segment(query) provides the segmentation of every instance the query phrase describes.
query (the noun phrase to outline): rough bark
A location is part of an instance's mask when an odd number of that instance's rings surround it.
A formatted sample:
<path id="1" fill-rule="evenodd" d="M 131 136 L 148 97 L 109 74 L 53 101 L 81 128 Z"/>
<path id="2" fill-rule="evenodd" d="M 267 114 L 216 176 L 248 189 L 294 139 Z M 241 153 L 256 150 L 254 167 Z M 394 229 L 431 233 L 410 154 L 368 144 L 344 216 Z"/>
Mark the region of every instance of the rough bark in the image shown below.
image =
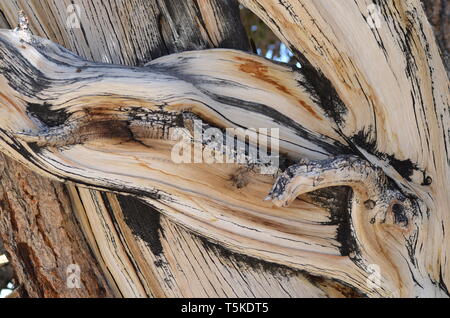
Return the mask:
<path id="1" fill-rule="evenodd" d="M 1 32 L 3 101 L 8 110 L 2 121 L 2 151 L 45 175 L 95 188 L 102 188 L 142 198 L 173 221 L 236 252 L 336 280 L 367 296 L 448 296 L 448 223 L 449 147 L 448 79 L 431 30 L 419 1 L 380 3 L 383 28 L 371 29 L 366 25 L 367 9 L 364 1 L 344 2 L 315 1 L 293 2 L 287 1 L 275 2 L 244 0 L 244 4 L 260 16 L 295 53 L 303 66 L 299 72 L 238 51 L 218 50 L 181 53 L 158 59 L 140 69 L 87 62 L 49 42 L 32 36 L 25 32 Z M 293 161 L 301 163 L 288 168 L 282 176 L 256 174 L 259 163 L 237 165 L 176 165 L 170 160 L 171 134 L 174 128 L 192 129 L 192 120 L 198 117 L 212 127 L 279 128 L 283 169 Z M 353 189 L 349 207 L 334 213 L 318 202 L 317 189 L 346 185 Z M 114 251 L 107 236 L 112 226 L 100 223 L 91 229 L 94 240 L 103 243 L 98 252 Z M 134 277 L 115 277 L 116 283 L 131 292 L 140 293 L 139 280 Z M 373 288 L 367 283 L 373 263 L 381 269 L 381 288 Z M 123 252 L 119 247 L 106 263 L 117 266 L 116 275 L 130 273 L 118 261 Z M 29 81 L 45 83 L 37 93 Z M 89 211 L 109 210 L 105 207 L 85 209 L 90 222 Z M 272 203 L 262 201 L 270 189 Z M 19 63 L 12 68 L 12 55 Z M 348 20 L 338 19 L 344 11 Z M 201 149 L 206 146 L 194 140 Z"/>
<path id="2" fill-rule="evenodd" d="M 436 38 L 443 56 L 445 66 L 449 75 L 450 73 L 450 31 L 450 5 L 448 1 L 442 0 L 422 0 L 423 4 L 430 23 L 433 27 Z"/>
<path id="3" fill-rule="evenodd" d="M 32 174 L 26 168 L 6 157 L 2 157 L 4 167 L 0 192 L 1 203 L 0 220 L 4 242 L 14 268 L 16 278 L 22 297 L 104 297 L 112 295 L 107 283 L 98 267 L 95 259 L 89 250 L 81 233 L 65 189 L 63 185 Z M 83 272 L 81 284 L 82 289 L 74 288 L 68 288 L 67 282 L 69 277 L 67 270 L 70 264 L 78 264 Z"/>

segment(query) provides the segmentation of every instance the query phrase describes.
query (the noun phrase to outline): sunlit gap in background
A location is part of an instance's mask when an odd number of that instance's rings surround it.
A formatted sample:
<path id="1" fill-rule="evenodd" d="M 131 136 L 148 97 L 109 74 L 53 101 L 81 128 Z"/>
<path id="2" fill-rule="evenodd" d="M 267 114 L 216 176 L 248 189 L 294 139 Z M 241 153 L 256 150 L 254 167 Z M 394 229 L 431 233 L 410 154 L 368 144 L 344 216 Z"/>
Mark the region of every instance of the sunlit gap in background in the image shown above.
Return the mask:
<path id="1" fill-rule="evenodd" d="M 266 58 L 300 68 L 302 67 L 289 48 L 277 38 L 277 37 L 263 21 L 252 12 L 244 7 L 240 6 L 241 19 L 253 48 L 257 54 Z"/>
<path id="2" fill-rule="evenodd" d="M 9 283 L 6 287 L 8 288 L 0 290 L 0 298 L 5 298 L 12 293 L 14 287 L 13 287 L 12 283 Z"/>

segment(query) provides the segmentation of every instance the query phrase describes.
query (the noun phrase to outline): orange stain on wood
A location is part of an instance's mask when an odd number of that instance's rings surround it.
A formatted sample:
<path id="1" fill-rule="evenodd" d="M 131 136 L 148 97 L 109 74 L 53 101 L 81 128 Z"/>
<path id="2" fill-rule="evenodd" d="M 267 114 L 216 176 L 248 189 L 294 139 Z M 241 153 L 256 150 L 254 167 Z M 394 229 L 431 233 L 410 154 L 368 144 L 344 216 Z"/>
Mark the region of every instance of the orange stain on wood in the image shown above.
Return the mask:
<path id="1" fill-rule="evenodd" d="M 18 112 L 23 113 L 20 109 L 16 104 L 12 102 L 12 100 L 5 95 L 1 93 L 0 94 L 0 98 L 5 100 L 18 111 Z"/>
<path id="2" fill-rule="evenodd" d="M 290 96 L 294 96 L 290 89 L 283 85 L 278 81 L 274 80 L 269 74 L 268 67 L 260 62 L 256 61 L 252 59 L 241 57 L 236 57 L 235 59 L 244 63 L 240 64 L 239 69 L 241 71 L 250 74 L 255 77 L 270 84 L 275 87 L 280 91 Z M 297 98 L 298 103 L 306 110 L 317 119 L 322 121 L 322 119 L 313 109 L 313 108 L 302 100 Z"/>
<path id="3" fill-rule="evenodd" d="M 310 113 L 316 118 L 319 120 L 322 120 L 322 118 L 320 118 L 310 105 L 306 104 L 303 100 L 298 99 L 298 102 Z"/>
<path id="4" fill-rule="evenodd" d="M 237 60 L 245 62 L 239 66 L 240 70 L 246 73 L 252 74 L 253 76 L 270 84 L 274 86 L 279 90 L 287 94 L 290 94 L 290 92 L 287 88 L 276 81 L 269 76 L 268 71 L 268 67 L 260 62 L 247 58 L 240 57 L 236 57 Z"/>

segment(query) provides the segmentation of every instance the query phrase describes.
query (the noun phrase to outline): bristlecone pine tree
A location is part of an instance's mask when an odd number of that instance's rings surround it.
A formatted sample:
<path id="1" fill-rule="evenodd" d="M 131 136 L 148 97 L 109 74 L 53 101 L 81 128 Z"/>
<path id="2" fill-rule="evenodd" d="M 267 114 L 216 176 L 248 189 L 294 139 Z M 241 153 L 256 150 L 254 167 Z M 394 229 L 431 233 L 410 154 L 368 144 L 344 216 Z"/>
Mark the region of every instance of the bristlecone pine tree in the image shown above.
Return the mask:
<path id="1" fill-rule="evenodd" d="M 449 82 L 443 57 L 448 56 L 448 6 L 445 0 L 426 1 L 426 7 L 418 0 L 369 1 L 365 0 L 239 0 L 102 0 L 1 0 L 0 11 L 0 234 L 15 275 L 16 296 L 26 297 L 449 297 L 450 279 L 450 151 Z M 292 51 L 301 68 L 274 62 L 254 54 L 240 19 L 239 4 L 249 9 Z M 278 128 L 279 154 L 278 169 L 269 170 L 261 155 L 254 156 L 259 141 L 266 138 Z M 230 144 L 220 143 L 219 133 L 234 139 L 231 128 L 242 140 L 251 128 L 241 157 Z M 186 155 L 193 149 L 192 163 L 177 162 L 173 155 Z M 276 155 L 276 146 L 269 143 L 271 155 Z M 207 131 L 216 133 L 216 138 L 207 138 Z M 230 161 L 220 164 L 220 156 Z"/>

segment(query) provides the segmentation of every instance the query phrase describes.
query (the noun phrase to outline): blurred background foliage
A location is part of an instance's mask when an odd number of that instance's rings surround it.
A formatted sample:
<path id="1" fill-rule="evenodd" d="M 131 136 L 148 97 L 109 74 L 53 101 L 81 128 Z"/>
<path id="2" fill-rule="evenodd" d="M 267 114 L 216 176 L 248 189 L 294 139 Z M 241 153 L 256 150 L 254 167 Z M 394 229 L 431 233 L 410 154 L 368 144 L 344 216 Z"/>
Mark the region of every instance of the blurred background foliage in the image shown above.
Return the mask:
<path id="1" fill-rule="evenodd" d="M 261 19 L 245 7 L 241 6 L 240 11 L 242 21 L 255 53 L 266 58 L 292 65 L 300 66 L 298 62 L 293 55 L 293 54 L 277 37 L 267 26 Z"/>

